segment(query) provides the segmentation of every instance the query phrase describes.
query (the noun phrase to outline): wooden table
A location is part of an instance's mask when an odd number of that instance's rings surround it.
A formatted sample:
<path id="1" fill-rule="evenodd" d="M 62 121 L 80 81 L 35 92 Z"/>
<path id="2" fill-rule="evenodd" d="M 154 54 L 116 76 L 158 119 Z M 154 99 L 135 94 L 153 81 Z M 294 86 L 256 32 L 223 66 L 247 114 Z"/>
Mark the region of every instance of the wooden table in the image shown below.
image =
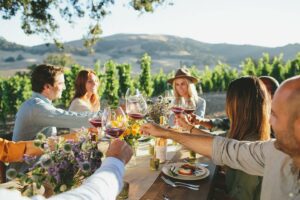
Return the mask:
<path id="1" fill-rule="evenodd" d="M 196 191 L 181 187 L 177 187 L 175 188 L 171 186 L 166 184 L 161 178 L 162 175 L 165 175 L 161 172 L 160 174 L 152 185 L 148 190 L 141 198 L 141 200 L 162 200 L 164 194 L 168 196 L 171 200 L 177 200 L 175 199 L 182 200 L 180 199 L 189 200 L 206 200 L 211 198 L 214 185 L 214 177 L 216 173 L 217 167 L 211 161 L 211 160 L 205 157 L 202 157 L 198 158 L 200 162 L 209 164 L 208 168 L 210 172 L 210 176 L 206 178 L 201 180 L 193 181 L 188 181 L 191 183 L 200 184 L 200 190 Z M 184 158 L 184 156 L 181 151 L 178 151 L 172 160 L 172 161 L 177 162 L 175 161 L 180 161 L 183 156 Z"/>

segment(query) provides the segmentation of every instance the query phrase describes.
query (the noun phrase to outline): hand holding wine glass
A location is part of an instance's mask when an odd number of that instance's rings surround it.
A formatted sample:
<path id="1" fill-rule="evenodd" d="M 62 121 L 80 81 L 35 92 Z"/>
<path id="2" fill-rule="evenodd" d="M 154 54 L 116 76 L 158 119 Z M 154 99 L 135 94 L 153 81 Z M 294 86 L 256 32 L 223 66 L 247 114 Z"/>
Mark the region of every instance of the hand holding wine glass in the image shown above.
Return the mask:
<path id="1" fill-rule="evenodd" d="M 129 117 L 136 120 L 140 120 L 144 118 L 144 117 L 147 113 L 147 105 L 146 101 L 141 93 L 137 90 L 136 89 L 134 94 L 129 93 L 130 89 L 128 89 L 126 93 L 127 94 L 126 99 L 126 112 Z M 132 95 L 129 95 L 130 94 Z"/>
<path id="2" fill-rule="evenodd" d="M 171 105 L 171 109 L 174 113 L 175 115 L 179 115 L 184 112 L 184 102 L 185 102 L 183 97 L 176 97 L 172 100 Z M 179 128 L 178 125 L 176 118 L 175 120 L 174 118 L 175 122 L 175 127 L 173 128 Z"/>
<path id="3" fill-rule="evenodd" d="M 102 123 L 102 114 L 100 111 L 96 113 L 92 116 L 93 117 L 89 119 L 89 121 L 97 130 L 97 134 L 95 135 L 94 133 L 92 136 L 92 140 L 97 141 L 101 135 L 102 129 L 101 131 Z"/>
<path id="4" fill-rule="evenodd" d="M 189 99 L 185 99 L 184 110 L 185 113 L 189 115 L 195 112 L 196 108 L 196 103 L 194 99 L 192 98 L 187 98 Z"/>
<path id="5" fill-rule="evenodd" d="M 127 122 L 126 116 L 122 108 L 120 107 L 116 108 L 112 108 L 108 107 L 109 108 L 105 108 L 102 119 L 103 124 L 105 128 L 105 132 L 106 136 L 113 138 L 117 138 L 125 131 Z"/>

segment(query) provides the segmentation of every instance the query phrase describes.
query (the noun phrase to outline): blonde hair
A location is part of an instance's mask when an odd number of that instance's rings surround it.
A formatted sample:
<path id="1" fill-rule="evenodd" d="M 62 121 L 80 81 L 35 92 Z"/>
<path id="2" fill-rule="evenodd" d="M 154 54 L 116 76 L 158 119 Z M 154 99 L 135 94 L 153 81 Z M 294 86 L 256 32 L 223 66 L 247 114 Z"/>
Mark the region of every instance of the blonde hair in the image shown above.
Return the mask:
<path id="1" fill-rule="evenodd" d="M 186 78 L 181 78 L 179 79 L 183 79 L 186 83 L 188 86 L 188 93 L 189 97 L 193 99 L 197 104 L 198 100 L 198 94 L 194 83 L 188 79 Z M 180 96 L 176 89 L 175 84 L 175 82 L 176 78 L 173 82 L 172 86 L 173 85 L 174 96 L 177 98 L 180 97 Z"/>

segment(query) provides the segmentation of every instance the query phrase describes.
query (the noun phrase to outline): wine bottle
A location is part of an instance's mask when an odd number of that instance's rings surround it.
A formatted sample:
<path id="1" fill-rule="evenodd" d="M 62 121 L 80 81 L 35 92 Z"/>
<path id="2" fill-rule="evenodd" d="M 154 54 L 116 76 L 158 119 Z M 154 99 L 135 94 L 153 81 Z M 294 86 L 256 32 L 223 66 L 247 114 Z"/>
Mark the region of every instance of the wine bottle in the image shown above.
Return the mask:
<path id="1" fill-rule="evenodd" d="M 155 147 L 156 158 L 160 160 L 160 163 L 164 163 L 166 161 L 167 147 L 167 139 L 161 138 L 156 138 Z M 162 115 L 160 118 L 160 125 L 164 125 L 165 118 Z"/>

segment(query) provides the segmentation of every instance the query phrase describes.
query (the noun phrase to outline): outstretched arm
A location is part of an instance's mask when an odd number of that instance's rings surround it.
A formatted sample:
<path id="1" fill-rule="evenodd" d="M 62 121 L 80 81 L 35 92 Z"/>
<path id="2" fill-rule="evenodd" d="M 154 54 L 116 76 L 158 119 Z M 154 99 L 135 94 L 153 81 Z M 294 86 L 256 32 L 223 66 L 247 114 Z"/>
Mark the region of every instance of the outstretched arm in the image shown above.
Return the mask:
<path id="1" fill-rule="evenodd" d="M 143 125 L 142 124 L 141 131 L 145 134 L 149 134 L 154 136 L 157 137 L 169 138 L 175 140 L 175 141 L 180 143 L 190 149 L 196 152 L 206 156 L 211 157 L 212 153 L 212 145 L 213 137 L 204 132 L 203 133 L 200 129 L 198 133 L 198 135 L 185 134 L 172 130 L 161 127 L 155 124 L 148 123 Z"/>

